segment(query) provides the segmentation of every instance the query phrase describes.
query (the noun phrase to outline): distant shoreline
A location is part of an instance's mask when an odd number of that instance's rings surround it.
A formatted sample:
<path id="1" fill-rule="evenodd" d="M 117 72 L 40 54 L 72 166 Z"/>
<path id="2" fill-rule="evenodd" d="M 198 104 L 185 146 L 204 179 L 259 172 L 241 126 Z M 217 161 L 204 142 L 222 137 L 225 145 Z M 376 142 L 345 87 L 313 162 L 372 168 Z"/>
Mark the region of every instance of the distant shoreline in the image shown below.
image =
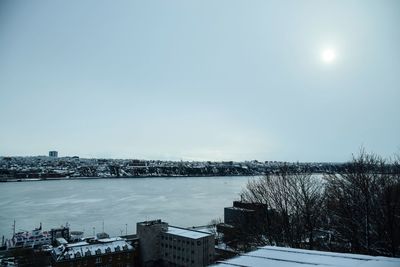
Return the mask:
<path id="1" fill-rule="evenodd" d="M 189 178 L 212 177 L 251 177 L 264 176 L 262 175 L 258 175 L 250 174 L 246 175 L 242 174 L 236 174 L 234 175 L 192 175 L 188 176 L 188 175 L 164 176 L 161 175 L 157 176 L 150 175 L 144 176 L 134 176 L 112 177 L 107 177 L 103 176 L 95 177 L 56 177 L 58 178 L 53 177 L 31 178 L 12 178 L 14 177 L 6 178 L 0 178 L 0 182 L 6 183 L 7 182 L 28 182 L 47 181 L 70 180 L 87 180 L 110 179 L 130 179 L 153 178 Z"/>

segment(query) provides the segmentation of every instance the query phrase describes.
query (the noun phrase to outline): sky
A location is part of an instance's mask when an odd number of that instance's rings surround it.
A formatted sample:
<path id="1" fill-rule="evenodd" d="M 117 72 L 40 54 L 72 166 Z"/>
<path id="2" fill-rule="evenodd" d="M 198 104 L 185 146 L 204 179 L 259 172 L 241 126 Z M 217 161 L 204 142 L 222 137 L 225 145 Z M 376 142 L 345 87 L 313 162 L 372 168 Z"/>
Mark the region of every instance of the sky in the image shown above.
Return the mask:
<path id="1" fill-rule="evenodd" d="M 292 1 L 183 0 L 109 1 L 96 0 L 78 1 L 21 1 L 1 0 L 0 5 L 0 156 L 46 155 L 49 150 L 58 150 L 60 156 L 157 159 L 168 160 L 227 160 L 346 161 L 362 147 L 387 158 L 400 153 L 400 0 Z"/>

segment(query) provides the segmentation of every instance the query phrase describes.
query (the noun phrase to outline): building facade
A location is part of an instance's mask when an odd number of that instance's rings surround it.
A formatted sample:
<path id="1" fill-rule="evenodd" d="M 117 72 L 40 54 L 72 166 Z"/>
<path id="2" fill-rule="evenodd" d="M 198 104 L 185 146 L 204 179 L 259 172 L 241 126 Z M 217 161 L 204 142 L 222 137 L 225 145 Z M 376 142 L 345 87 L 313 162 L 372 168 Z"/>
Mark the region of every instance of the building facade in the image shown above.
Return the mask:
<path id="1" fill-rule="evenodd" d="M 160 220 L 154 220 L 156 221 L 142 222 L 137 224 L 137 235 L 140 240 L 140 248 L 143 266 L 153 266 L 157 265 L 166 266 L 208 266 L 214 262 L 215 252 L 215 239 L 214 235 L 210 233 L 171 226 Z"/>
<path id="2" fill-rule="evenodd" d="M 215 239 L 213 234 L 176 227 L 169 226 L 167 231 L 161 234 L 161 243 L 160 241 L 162 258 L 166 266 L 206 266 L 213 263 L 215 254 Z"/>
<path id="3" fill-rule="evenodd" d="M 94 240 L 68 244 L 64 244 L 55 248 L 51 251 L 52 259 L 52 266 L 55 267 L 88 267 L 92 266 L 101 267 L 130 267 L 139 266 L 138 242 L 130 244 L 123 239 L 119 238 L 108 238 L 106 239 Z"/>

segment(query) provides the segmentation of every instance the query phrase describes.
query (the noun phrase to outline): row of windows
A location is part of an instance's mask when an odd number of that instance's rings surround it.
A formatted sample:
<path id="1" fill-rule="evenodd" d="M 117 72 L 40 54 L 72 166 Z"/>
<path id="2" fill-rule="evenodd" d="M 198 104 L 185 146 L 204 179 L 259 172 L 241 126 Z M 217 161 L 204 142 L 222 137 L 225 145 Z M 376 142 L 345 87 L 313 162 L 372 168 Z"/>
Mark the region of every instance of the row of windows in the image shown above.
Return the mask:
<path id="1" fill-rule="evenodd" d="M 184 244 L 186 243 L 186 245 L 190 245 L 194 246 L 194 241 L 183 240 L 176 238 L 172 238 L 171 236 L 169 237 L 165 236 L 165 238 L 162 234 L 161 239 L 162 240 L 166 240 L 173 241 Z M 201 245 L 201 241 L 199 239 L 197 242 L 198 247 L 199 246 Z"/>
<path id="2" fill-rule="evenodd" d="M 131 265 L 129 264 L 119 263 L 118 262 L 117 267 L 131 267 Z M 107 264 L 103 265 L 99 264 L 96 264 L 97 267 L 112 267 L 112 264 Z"/>
<path id="3" fill-rule="evenodd" d="M 175 241 L 179 243 L 183 242 L 182 243 L 184 244 L 185 242 L 188 246 L 190 243 L 193 247 L 194 245 L 194 241 L 183 240 L 176 238 L 174 238 L 170 236 L 169 237 L 162 235 L 161 238 L 161 240 L 166 240 Z"/>
<path id="4" fill-rule="evenodd" d="M 164 248 L 168 249 L 166 248 L 168 248 L 184 252 L 185 250 L 185 248 L 183 248 L 179 247 L 166 244 L 162 243 L 161 242 L 161 247 Z M 191 250 L 191 253 L 194 254 L 194 250 Z"/>
<path id="5" fill-rule="evenodd" d="M 192 258 L 191 260 L 188 258 L 179 256 L 173 255 L 173 259 L 189 262 L 190 261 L 193 265 L 194 261 Z M 168 257 L 169 254 L 167 253 L 163 254 L 166 256 L 164 257 Z"/>
<path id="6" fill-rule="evenodd" d="M 195 242 L 193 241 L 187 241 L 175 238 L 169 237 L 162 235 L 161 238 L 161 240 L 163 240 L 176 241 L 174 242 L 185 244 L 185 242 L 188 246 L 190 243 L 193 247 L 195 244 Z M 197 240 L 199 241 L 196 242 L 199 247 L 201 245 L 201 241 Z"/>
<path id="7" fill-rule="evenodd" d="M 71 262 L 70 265 L 71 267 L 76 266 L 78 267 L 83 266 L 81 265 L 82 263 L 84 267 L 88 265 L 88 260 L 83 261 L 85 262 L 77 262 L 75 265 L 74 262 Z M 98 257 L 95 259 L 95 263 L 98 264 L 102 263 L 103 262 L 103 258 L 102 257 Z M 116 259 L 119 261 L 121 260 L 121 255 L 118 255 L 113 258 Z M 111 256 L 109 257 L 108 258 L 108 262 L 112 263 L 113 257 Z M 126 259 L 130 260 L 130 254 L 126 254 Z M 116 264 L 119 265 L 120 263 Z M 107 265 L 106 263 L 105 267 Z"/>

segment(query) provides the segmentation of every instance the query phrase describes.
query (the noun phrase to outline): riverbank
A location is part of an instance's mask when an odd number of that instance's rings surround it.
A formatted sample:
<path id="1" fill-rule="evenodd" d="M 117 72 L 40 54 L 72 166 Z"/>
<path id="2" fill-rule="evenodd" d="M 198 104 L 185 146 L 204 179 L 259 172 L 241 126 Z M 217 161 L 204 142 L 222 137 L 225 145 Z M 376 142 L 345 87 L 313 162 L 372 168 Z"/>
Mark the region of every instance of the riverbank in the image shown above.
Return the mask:
<path id="1" fill-rule="evenodd" d="M 130 179 L 153 178 L 199 178 L 204 177 L 202 178 L 219 177 L 254 177 L 261 176 L 264 174 L 258 175 L 254 175 L 250 174 L 246 175 L 241 175 L 192 175 L 191 176 L 187 175 L 158 175 L 136 176 L 111 177 L 102 176 L 96 177 L 56 177 L 58 178 L 53 177 L 31 178 L 14 178 L 8 177 L 4 178 L 0 178 L 0 182 L 27 182 L 46 181 L 50 181 L 73 180 L 86 180 L 109 179 Z"/>

